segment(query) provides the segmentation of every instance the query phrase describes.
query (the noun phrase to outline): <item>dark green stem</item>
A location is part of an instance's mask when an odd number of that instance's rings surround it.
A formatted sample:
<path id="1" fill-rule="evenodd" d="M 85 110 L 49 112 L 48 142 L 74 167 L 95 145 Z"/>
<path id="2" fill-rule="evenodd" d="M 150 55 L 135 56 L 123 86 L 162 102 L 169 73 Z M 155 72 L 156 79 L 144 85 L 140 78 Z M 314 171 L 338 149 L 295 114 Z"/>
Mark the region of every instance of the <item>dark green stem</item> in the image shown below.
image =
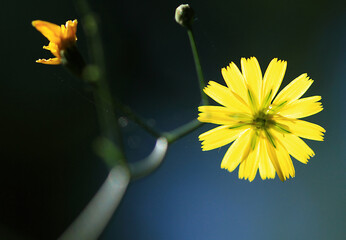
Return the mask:
<path id="1" fill-rule="evenodd" d="M 117 121 L 117 117 L 114 112 L 113 101 L 109 87 L 107 82 L 104 58 L 104 53 L 101 39 L 98 27 L 97 17 L 89 8 L 87 1 L 83 0 L 76 0 L 78 10 L 79 8 L 80 13 L 83 17 L 82 21 L 88 42 L 90 52 L 90 56 L 94 64 L 87 66 L 83 74 L 83 78 L 90 83 L 93 88 L 94 99 L 100 127 L 101 136 L 110 140 L 122 150 L 123 148 L 119 126 Z M 115 161 L 119 164 L 125 165 L 125 158 L 121 150 L 121 158 L 119 158 Z"/>
<path id="2" fill-rule="evenodd" d="M 118 109 L 130 119 L 141 127 L 145 130 L 150 134 L 156 138 L 159 138 L 161 135 L 161 133 L 148 124 L 145 119 L 144 119 L 134 112 L 129 106 L 123 105 L 120 101 L 114 100 L 114 106 Z"/>

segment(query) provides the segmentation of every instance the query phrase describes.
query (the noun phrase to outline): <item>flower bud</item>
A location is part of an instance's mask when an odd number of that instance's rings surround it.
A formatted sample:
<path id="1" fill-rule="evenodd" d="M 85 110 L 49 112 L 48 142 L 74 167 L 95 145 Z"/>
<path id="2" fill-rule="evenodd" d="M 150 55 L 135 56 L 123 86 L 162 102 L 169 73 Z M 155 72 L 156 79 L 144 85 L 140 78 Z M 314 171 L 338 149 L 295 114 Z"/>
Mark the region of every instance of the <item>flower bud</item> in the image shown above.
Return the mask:
<path id="1" fill-rule="evenodd" d="M 193 9 L 187 4 L 182 4 L 176 9 L 175 14 L 175 19 L 177 23 L 184 27 L 190 28 L 193 21 L 194 13 Z"/>

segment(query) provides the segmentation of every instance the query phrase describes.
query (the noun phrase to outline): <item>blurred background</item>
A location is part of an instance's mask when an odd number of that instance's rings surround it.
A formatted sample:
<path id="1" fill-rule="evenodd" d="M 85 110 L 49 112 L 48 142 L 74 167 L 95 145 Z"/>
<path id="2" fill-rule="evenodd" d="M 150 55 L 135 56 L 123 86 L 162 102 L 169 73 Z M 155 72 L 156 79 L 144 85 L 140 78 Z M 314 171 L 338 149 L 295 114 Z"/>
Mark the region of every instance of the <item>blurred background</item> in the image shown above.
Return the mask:
<path id="1" fill-rule="evenodd" d="M 262 181 L 258 175 L 252 183 L 237 178 L 237 169 L 233 174 L 219 168 L 228 146 L 208 152 L 201 151 L 198 135 L 214 126 L 206 125 L 172 145 L 162 166 L 153 174 L 131 184 L 121 204 L 100 239 L 152 240 L 195 239 L 344 239 L 346 232 L 345 149 L 346 143 L 345 111 L 346 71 L 346 5 L 344 1 L 319 1 L 314 0 L 292 1 L 228 1 L 224 0 L 204 1 L 188 1 L 90 0 L 91 6 L 99 16 L 108 72 L 112 93 L 162 131 L 169 131 L 197 117 L 200 94 L 187 32 L 174 21 L 175 8 L 182 3 L 189 3 L 196 12 L 194 30 L 205 78 L 224 84 L 220 69 L 233 60 L 239 67 L 241 57 L 256 56 L 264 72 L 271 59 L 276 57 L 289 62 L 283 86 L 301 74 L 306 72 L 315 82 L 304 96 L 321 95 L 324 108 L 323 112 L 305 119 L 318 124 L 327 130 L 324 142 L 305 141 L 314 149 L 316 155 L 306 166 L 295 160 L 296 177 L 283 183 L 279 179 Z M 99 133 L 94 102 L 82 82 L 62 67 L 37 64 L 35 59 L 51 57 L 50 53 L 41 48 L 49 42 L 31 26 L 31 21 L 37 19 L 63 24 L 69 19 L 79 19 L 78 46 L 84 57 L 88 59 L 86 39 L 82 29 L 83 22 L 73 2 L 67 0 L 53 1 L 7 1 L 0 14 L 2 29 L 1 48 L 0 125 L 1 140 L 0 195 L 0 239 L 56 239 L 75 218 L 89 201 L 107 176 L 107 168 L 94 153 L 91 145 Z M 122 128 L 128 161 L 136 161 L 148 155 L 154 147 L 155 139 L 129 121 Z"/>

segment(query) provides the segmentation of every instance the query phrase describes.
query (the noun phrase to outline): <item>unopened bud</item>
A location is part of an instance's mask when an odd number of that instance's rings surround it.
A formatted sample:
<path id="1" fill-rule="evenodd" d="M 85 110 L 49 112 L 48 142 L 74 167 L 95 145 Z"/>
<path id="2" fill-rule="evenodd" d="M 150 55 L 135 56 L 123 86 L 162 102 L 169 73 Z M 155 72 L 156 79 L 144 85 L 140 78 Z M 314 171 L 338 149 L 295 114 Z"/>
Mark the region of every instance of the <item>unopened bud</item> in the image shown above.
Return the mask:
<path id="1" fill-rule="evenodd" d="M 175 14 L 175 18 L 176 22 L 184 27 L 191 27 L 192 21 L 193 23 L 194 12 L 192 8 L 187 4 L 182 4 L 176 9 Z"/>

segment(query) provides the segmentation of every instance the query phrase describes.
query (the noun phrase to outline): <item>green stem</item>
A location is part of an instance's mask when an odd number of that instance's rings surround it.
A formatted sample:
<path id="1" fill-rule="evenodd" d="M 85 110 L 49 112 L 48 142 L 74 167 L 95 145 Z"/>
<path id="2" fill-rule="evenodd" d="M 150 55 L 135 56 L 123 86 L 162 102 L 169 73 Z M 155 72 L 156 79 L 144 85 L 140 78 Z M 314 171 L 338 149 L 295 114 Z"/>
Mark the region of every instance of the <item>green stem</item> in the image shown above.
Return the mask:
<path id="1" fill-rule="evenodd" d="M 202 105 L 207 105 L 208 103 L 208 98 L 206 94 L 205 94 L 203 90 L 205 87 L 206 86 L 202 70 L 196 45 L 192 29 L 192 27 L 188 27 L 187 30 L 193 55 L 196 69 L 197 75 L 199 82 L 200 89 L 202 101 Z"/>
<path id="2" fill-rule="evenodd" d="M 108 101 L 111 101 L 111 96 L 108 89 L 108 85 L 99 84 L 94 90 L 94 96 L 96 108 L 97 113 L 100 127 L 101 135 L 102 136 L 110 140 L 119 146 L 122 146 L 122 142 L 120 137 L 120 133 L 117 121 L 114 112 L 113 114 L 113 109 L 112 104 Z"/>
<path id="3" fill-rule="evenodd" d="M 184 125 L 179 127 L 176 129 L 169 132 L 163 134 L 164 138 L 165 136 L 169 144 L 171 144 L 176 141 L 183 137 L 192 132 L 204 124 L 200 122 L 196 119 Z"/>
<path id="4" fill-rule="evenodd" d="M 83 25 L 85 29 L 85 33 L 89 42 L 88 42 L 90 53 L 94 66 L 88 66 L 86 70 L 87 74 L 84 74 L 83 77 L 92 84 L 96 108 L 100 127 L 101 135 L 113 142 L 122 150 L 123 148 L 119 126 L 117 120 L 117 116 L 115 115 L 111 93 L 107 82 L 104 58 L 104 53 L 98 27 L 97 18 L 94 13 L 90 10 L 88 3 L 84 0 L 76 0 L 77 7 L 80 11 L 80 13 L 83 17 Z M 126 165 L 123 151 L 121 151 L 121 158 L 116 159 L 117 164 Z"/>

